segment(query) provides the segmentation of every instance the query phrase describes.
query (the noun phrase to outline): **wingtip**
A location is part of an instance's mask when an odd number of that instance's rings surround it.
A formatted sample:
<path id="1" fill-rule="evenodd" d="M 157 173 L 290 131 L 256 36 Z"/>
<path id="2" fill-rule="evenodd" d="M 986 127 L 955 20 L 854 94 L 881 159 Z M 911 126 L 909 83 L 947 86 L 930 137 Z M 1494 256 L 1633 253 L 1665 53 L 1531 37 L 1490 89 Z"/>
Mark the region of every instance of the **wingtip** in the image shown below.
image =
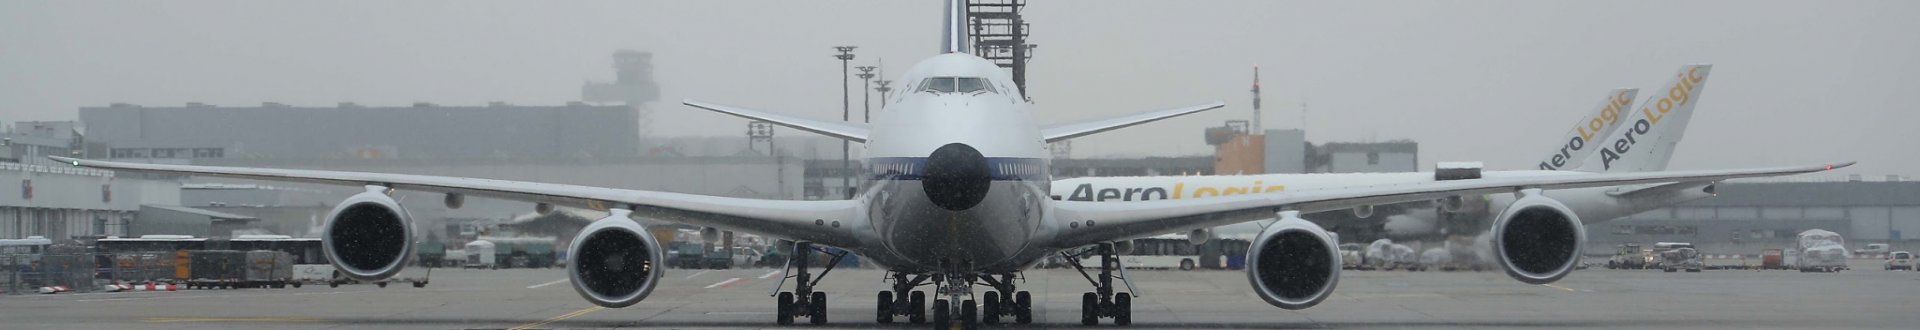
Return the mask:
<path id="1" fill-rule="evenodd" d="M 1848 161 L 1839 163 L 1827 165 L 1825 169 L 1829 171 L 1842 168 L 1849 167 L 1857 163 L 1857 161 Z"/>
<path id="2" fill-rule="evenodd" d="M 50 159 L 63 163 L 69 164 L 75 166 L 80 166 L 80 160 L 75 158 L 64 157 L 58 156 L 46 156 Z"/>

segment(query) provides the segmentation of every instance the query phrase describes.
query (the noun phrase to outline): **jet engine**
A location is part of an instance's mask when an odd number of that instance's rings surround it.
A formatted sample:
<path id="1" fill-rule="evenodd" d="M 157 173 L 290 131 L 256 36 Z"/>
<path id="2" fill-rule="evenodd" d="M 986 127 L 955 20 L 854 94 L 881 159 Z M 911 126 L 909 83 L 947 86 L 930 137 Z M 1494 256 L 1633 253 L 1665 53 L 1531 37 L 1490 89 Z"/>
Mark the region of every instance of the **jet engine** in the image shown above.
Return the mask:
<path id="1" fill-rule="evenodd" d="M 1565 206 L 1555 200 L 1542 196 L 1539 189 L 1526 189 L 1521 192 L 1520 197 L 1496 218 L 1492 231 L 1491 242 L 1495 251 L 1495 259 L 1511 278 L 1530 284 L 1548 284 L 1563 278 L 1576 267 L 1585 238 L 1584 227 L 1576 215 Z"/>
<path id="2" fill-rule="evenodd" d="M 331 210 L 322 231 L 323 250 L 329 262 L 344 275 L 358 280 L 373 281 L 388 279 L 400 272 L 413 254 L 412 231 L 410 216 L 401 206 L 386 193 L 389 188 L 373 186 L 368 191 L 350 197 Z"/>
<path id="3" fill-rule="evenodd" d="M 1260 297 L 1276 307 L 1292 310 L 1304 309 L 1316 305 L 1329 296 L 1337 284 L 1341 268 L 1341 257 L 1334 237 L 1320 227 L 1299 217 L 1296 211 L 1282 212 L 1280 220 L 1264 229 L 1253 241 L 1247 253 L 1246 264 L 1249 279 Z"/>
<path id="4" fill-rule="evenodd" d="M 630 210 L 614 209 L 609 216 L 594 222 L 585 228 L 576 236 L 568 250 L 570 258 L 567 269 L 573 288 L 585 299 L 601 307 L 618 308 L 632 305 L 646 298 L 658 283 L 664 268 L 664 255 L 660 243 L 638 223 L 630 218 Z"/>

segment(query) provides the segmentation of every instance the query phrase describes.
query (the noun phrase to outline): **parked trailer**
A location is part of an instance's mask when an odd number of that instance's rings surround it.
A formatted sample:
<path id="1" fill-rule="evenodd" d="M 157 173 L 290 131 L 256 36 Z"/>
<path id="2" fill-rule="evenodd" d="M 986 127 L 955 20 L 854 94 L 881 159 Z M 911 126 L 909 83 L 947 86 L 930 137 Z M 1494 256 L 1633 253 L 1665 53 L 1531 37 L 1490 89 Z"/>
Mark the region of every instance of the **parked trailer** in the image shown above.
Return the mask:
<path id="1" fill-rule="evenodd" d="M 1799 252 L 1794 264 L 1801 272 L 1831 272 L 1847 269 L 1846 261 L 1848 252 L 1844 247 L 1844 241 L 1839 234 L 1829 231 L 1817 229 L 1813 229 L 1802 232 L 1798 235 L 1794 252 Z"/>
<path id="2" fill-rule="evenodd" d="M 477 240 L 465 244 L 466 259 L 463 268 L 471 268 L 497 269 L 496 248 L 496 244 L 485 240 Z"/>
<path id="3" fill-rule="evenodd" d="M 1784 256 L 1783 249 L 1764 249 L 1761 254 L 1761 269 L 1789 269 L 1784 261 Z"/>
<path id="4" fill-rule="evenodd" d="M 188 276 L 181 280 L 191 289 L 228 289 L 241 288 L 245 278 L 248 266 L 247 253 L 242 251 L 228 250 L 200 250 L 187 252 L 189 259 L 187 272 Z"/>
<path id="5" fill-rule="evenodd" d="M 247 262 L 247 268 L 244 280 L 241 284 L 242 287 L 263 288 L 267 287 L 278 288 L 284 288 L 289 285 L 300 287 L 300 283 L 294 280 L 292 267 L 294 263 L 294 255 L 285 251 L 262 250 L 255 250 L 246 252 Z"/>

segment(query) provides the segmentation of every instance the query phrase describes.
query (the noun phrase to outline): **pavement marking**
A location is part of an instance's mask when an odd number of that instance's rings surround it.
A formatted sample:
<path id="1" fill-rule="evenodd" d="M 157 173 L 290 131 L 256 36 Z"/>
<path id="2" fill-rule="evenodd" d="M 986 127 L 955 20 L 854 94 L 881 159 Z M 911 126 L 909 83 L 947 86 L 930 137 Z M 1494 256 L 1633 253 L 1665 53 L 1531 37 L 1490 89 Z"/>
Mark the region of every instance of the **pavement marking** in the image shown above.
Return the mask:
<path id="1" fill-rule="evenodd" d="M 194 317 L 157 317 L 143 319 L 143 322 L 150 323 L 201 323 L 224 322 L 316 322 L 321 320 L 316 318 L 290 317 L 256 317 L 234 318 Z"/>
<path id="2" fill-rule="evenodd" d="M 703 271 L 696 272 L 692 274 L 685 277 L 686 279 L 690 279 L 700 275 L 705 274 L 709 272 L 711 272 L 711 270 L 701 270 Z"/>
<path id="3" fill-rule="evenodd" d="M 532 285 L 525 287 L 528 289 L 535 289 L 562 283 L 569 281 L 569 278 L 563 278 L 561 279 L 544 283 Z"/>
<path id="4" fill-rule="evenodd" d="M 606 309 L 605 307 L 595 306 L 567 313 L 537 322 L 517 326 L 510 329 L 517 330 L 521 330 L 539 327 L 546 325 L 550 323 L 568 319 Z"/>
<path id="5" fill-rule="evenodd" d="M 1560 289 L 1563 290 L 1570 292 L 1578 292 L 1580 291 L 1572 288 L 1570 288 L 1556 285 L 1552 284 L 1542 284 L 1542 286 L 1543 286 Z"/>
<path id="6" fill-rule="evenodd" d="M 759 276 L 758 279 L 766 279 L 777 275 L 781 273 L 781 271 L 775 270 L 777 271 L 772 271 L 766 274 Z"/>
<path id="7" fill-rule="evenodd" d="M 171 295 L 140 297 L 124 297 L 92 299 L 83 299 L 73 300 L 76 302 L 96 302 L 119 301 L 151 300 L 174 299 L 226 298 L 237 297 L 285 296 L 329 295 L 362 292 L 373 292 L 371 291 L 333 291 L 331 292 L 307 292 L 287 294 L 283 293 L 256 294 L 214 295 Z"/>
<path id="8" fill-rule="evenodd" d="M 743 278 L 732 278 L 727 280 L 709 285 L 704 288 L 707 289 L 712 289 L 718 287 L 725 287 L 735 283 L 740 282 Z"/>

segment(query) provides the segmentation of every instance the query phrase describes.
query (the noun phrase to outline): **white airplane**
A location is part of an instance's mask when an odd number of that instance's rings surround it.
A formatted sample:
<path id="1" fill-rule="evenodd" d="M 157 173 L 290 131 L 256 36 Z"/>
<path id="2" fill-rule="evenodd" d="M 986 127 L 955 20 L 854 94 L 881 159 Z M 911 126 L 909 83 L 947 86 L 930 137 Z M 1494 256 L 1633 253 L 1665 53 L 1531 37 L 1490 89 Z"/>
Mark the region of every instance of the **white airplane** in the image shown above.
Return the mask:
<path id="1" fill-rule="evenodd" d="M 795 251 L 811 251 L 824 244 L 854 252 L 891 273 L 891 290 L 878 290 L 877 321 L 887 323 L 902 315 L 918 323 L 931 311 L 934 327 L 975 326 L 1011 316 L 1016 323 L 1031 322 L 1031 296 L 1013 281 L 1022 270 L 1049 255 L 1086 247 L 1103 260 L 1091 291 L 1083 294 L 1081 318 L 1086 325 L 1110 317 L 1115 324 L 1130 324 L 1132 293 L 1116 293 L 1115 279 L 1127 281 L 1115 257 L 1115 242 L 1197 227 L 1216 226 L 1278 216 L 1282 220 L 1261 233 L 1248 252 L 1249 280 L 1261 298 L 1280 308 L 1301 309 L 1320 303 L 1334 288 L 1339 276 L 1339 253 L 1328 233 L 1297 216 L 1302 213 L 1465 195 L 1512 193 L 1521 196 L 1494 227 L 1497 247 L 1510 276 L 1528 283 L 1549 283 L 1564 276 L 1573 268 L 1583 236 L 1578 218 L 1563 205 L 1541 194 L 1543 190 L 1780 175 L 1820 171 L 1851 164 L 1728 170 L 1477 179 L 1137 203 L 1052 201 L 1047 194 L 1049 184 L 1047 143 L 1220 107 L 1219 102 L 1067 124 L 1037 125 L 1009 78 L 995 64 L 967 53 L 965 7 L 958 1 L 947 1 L 941 54 L 923 60 L 896 81 L 909 82 L 887 111 L 877 114 L 873 125 L 821 121 L 688 100 L 683 104 L 865 143 L 870 180 L 853 200 L 807 201 L 743 199 L 586 186 L 420 175 L 128 163 L 53 157 L 62 162 L 103 169 L 363 186 L 367 191 L 346 199 L 330 212 L 321 238 L 329 261 L 345 275 L 365 280 L 391 277 L 408 263 L 413 234 L 408 213 L 389 195 L 397 189 L 442 192 L 449 207 L 460 206 L 468 195 L 538 202 L 542 211 L 562 206 L 609 210 L 610 215 L 589 225 L 572 242 L 568 272 L 574 289 L 586 300 L 604 307 L 627 307 L 647 297 L 661 279 L 662 248 L 632 216 L 792 239 Z M 826 294 L 815 290 L 805 253 L 792 253 L 788 273 L 794 289 L 777 293 L 776 322 L 785 325 L 800 316 L 815 324 L 826 323 Z M 940 297 L 928 309 L 923 284 Z M 987 286 L 976 305 L 973 285 Z"/>
<path id="2" fill-rule="evenodd" d="M 1689 65 L 1681 67 L 1659 94 L 1650 96 L 1637 111 L 1630 108 L 1637 89 L 1613 89 L 1564 135 L 1554 141 L 1552 152 L 1540 159 L 1539 170 L 1481 171 L 1477 163 L 1431 172 L 1376 173 L 1339 173 L 1071 178 L 1054 181 L 1052 197 L 1065 200 L 1122 202 L 1163 199 L 1181 199 L 1428 182 L 1486 177 L 1499 178 L 1642 172 L 1663 170 L 1684 133 L 1711 70 L 1711 65 Z M 1322 226 L 1341 229 L 1342 237 L 1364 242 L 1380 238 L 1422 238 L 1438 235 L 1472 235 L 1484 232 L 1497 212 L 1516 201 L 1511 194 L 1489 194 L 1478 196 L 1458 196 L 1431 203 L 1409 203 L 1357 209 L 1350 214 L 1335 211 L 1305 215 L 1306 219 Z M 1712 196 L 1714 181 L 1692 181 L 1649 185 L 1583 188 L 1548 191 L 1545 195 L 1559 201 L 1583 219 L 1599 222 Z M 1203 242 L 1214 230 L 1193 228 L 1187 236 Z M 1257 225 L 1216 229 L 1227 231 L 1258 231 Z M 1620 150 L 1605 141 L 1627 143 Z"/>

